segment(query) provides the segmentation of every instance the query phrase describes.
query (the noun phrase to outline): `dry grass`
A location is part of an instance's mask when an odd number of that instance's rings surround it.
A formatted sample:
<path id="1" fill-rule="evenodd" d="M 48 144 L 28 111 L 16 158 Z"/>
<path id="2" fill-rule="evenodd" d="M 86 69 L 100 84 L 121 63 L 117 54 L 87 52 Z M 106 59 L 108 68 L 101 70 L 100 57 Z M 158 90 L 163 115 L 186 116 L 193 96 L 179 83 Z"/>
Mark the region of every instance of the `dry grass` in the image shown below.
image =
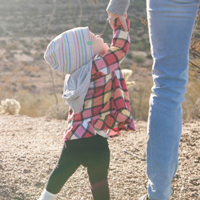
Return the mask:
<path id="1" fill-rule="evenodd" d="M 5 76 L 1 78 L 2 83 L 1 87 L 0 96 L 0 100 L 8 98 L 13 98 L 20 102 L 21 106 L 20 114 L 27 115 L 32 117 L 36 117 L 45 116 L 48 110 L 56 105 L 55 97 L 52 93 L 51 85 L 48 86 L 48 90 L 47 88 L 45 92 L 43 88 L 39 93 L 38 89 L 38 85 L 32 83 L 28 84 L 29 76 L 22 74 L 11 79 L 10 76 Z M 142 69 L 138 70 L 138 67 L 132 67 L 133 75 L 128 79 L 135 82 L 134 86 L 129 87 L 129 91 L 131 103 L 132 113 L 135 119 L 140 120 L 147 120 L 148 115 L 149 103 L 149 98 L 151 91 L 152 84 L 151 71 L 148 69 Z M 192 112 L 195 103 L 199 97 L 200 85 L 200 78 L 195 78 L 196 72 L 190 70 L 190 80 L 188 84 L 188 88 L 187 92 L 185 96 L 185 101 L 183 105 L 184 111 L 184 119 L 190 119 Z M 37 67 L 31 67 L 31 70 L 34 75 L 33 78 L 39 73 Z M 61 105 L 64 101 L 61 97 L 61 93 L 57 93 L 58 100 Z M 29 71 L 26 72 L 27 68 L 24 67 L 22 71 L 30 75 Z M 17 74 L 18 68 L 12 71 Z M 59 90 L 62 90 L 61 86 Z M 41 79 L 40 77 L 37 78 Z"/>

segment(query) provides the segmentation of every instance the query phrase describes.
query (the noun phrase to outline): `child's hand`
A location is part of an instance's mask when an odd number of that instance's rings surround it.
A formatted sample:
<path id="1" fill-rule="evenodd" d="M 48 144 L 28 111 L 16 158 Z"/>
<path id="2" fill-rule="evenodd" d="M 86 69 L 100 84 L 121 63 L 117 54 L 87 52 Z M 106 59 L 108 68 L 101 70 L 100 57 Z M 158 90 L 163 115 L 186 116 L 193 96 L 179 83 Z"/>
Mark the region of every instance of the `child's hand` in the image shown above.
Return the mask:
<path id="1" fill-rule="evenodd" d="M 120 18 L 119 19 L 124 29 L 124 31 L 126 31 L 127 33 L 128 29 L 126 22 L 127 14 L 126 12 L 124 15 L 121 15 L 109 12 L 110 11 L 107 11 L 108 15 L 108 19 L 109 23 L 112 28 L 114 27 L 114 22 L 116 18 Z"/>

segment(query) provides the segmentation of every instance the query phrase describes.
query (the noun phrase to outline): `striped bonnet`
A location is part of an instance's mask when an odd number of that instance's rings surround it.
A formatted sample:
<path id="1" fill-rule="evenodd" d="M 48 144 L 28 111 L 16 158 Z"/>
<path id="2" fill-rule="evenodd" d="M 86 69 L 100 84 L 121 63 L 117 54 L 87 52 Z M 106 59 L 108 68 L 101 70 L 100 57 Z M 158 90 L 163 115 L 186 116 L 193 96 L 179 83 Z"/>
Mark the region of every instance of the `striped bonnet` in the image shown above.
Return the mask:
<path id="1" fill-rule="evenodd" d="M 52 40 L 47 47 L 46 51 L 44 55 L 44 58 L 49 65 L 53 67 L 56 71 L 62 72 L 66 74 L 70 74 L 74 72 L 75 70 L 88 63 L 93 59 L 94 55 L 93 48 L 92 48 L 90 36 L 88 27 L 79 27 L 77 28 L 71 29 L 59 35 Z"/>

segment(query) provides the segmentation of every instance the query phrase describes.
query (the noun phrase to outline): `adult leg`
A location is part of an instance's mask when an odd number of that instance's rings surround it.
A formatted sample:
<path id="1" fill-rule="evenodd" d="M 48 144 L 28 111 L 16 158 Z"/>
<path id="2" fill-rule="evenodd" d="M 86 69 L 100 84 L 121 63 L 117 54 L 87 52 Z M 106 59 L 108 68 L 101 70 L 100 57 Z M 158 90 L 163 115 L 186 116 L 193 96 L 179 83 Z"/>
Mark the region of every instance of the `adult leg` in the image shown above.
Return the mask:
<path id="1" fill-rule="evenodd" d="M 152 89 L 152 93 L 150 99 L 150 104 L 148 124 L 147 160 L 148 189 L 148 193 L 151 200 L 168 200 L 172 194 L 171 183 L 178 166 L 178 156 L 179 142 L 181 137 L 182 125 L 182 103 L 184 99 L 188 77 L 189 48 L 191 37 L 196 15 L 198 10 L 198 0 L 147 0 L 147 11 L 151 49 L 154 62 L 153 67 L 153 77 L 154 85 Z"/>

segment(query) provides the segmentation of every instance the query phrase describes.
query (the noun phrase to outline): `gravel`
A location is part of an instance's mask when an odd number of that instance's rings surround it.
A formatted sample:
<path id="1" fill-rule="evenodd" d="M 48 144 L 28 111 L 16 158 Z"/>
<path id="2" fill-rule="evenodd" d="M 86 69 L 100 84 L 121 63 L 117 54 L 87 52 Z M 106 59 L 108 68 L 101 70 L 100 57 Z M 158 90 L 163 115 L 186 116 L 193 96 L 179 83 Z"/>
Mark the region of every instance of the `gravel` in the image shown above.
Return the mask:
<path id="1" fill-rule="evenodd" d="M 66 123 L 64 120 L 56 120 L 43 117 L 41 118 L 32 118 L 25 116 L 18 115 L 14 116 L 0 116 L 0 200 L 10 200 L 14 199 L 21 200 L 37 200 L 44 188 L 49 176 L 55 165 L 59 157 L 63 142 L 63 133 Z M 146 173 L 146 122 L 140 121 L 135 122 L 137 130 L 133 133 L 124 132 L 119 136 L 109 140 L 109 144 L 111 152 L 111 158 L 109 174 L 109 180 L 111 200 L 136 200 L 142 195 L 146 193 L 147 182 Z M 172 200 L 200 200 L 200 134 L 200 121 L 190 121 L 183 124 L 183 132 L 180 146 L 179 167 L 172 184 L 173 190 Z M 92 200 L 88 176 L 84 167 L 80 167 L 70 178 L 59 193 L 58 200 Z"/>

